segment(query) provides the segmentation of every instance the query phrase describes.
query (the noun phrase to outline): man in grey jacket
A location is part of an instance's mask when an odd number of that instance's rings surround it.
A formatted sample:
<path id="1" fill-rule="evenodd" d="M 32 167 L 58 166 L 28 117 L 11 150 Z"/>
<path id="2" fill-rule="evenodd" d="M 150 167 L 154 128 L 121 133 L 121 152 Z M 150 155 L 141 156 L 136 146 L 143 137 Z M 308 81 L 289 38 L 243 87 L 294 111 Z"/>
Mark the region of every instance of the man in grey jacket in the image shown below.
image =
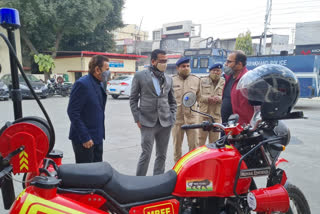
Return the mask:
<path id="1" fill-rule="evenodd" d="M 143 71 L 136 73 L 133 79 L 130 98 L 130 106 L 134 119 L 141 131 L 141 142 L 142 152 L 139 159 L 136 175 L 139 176 L 144 176 L 147 174 L 148 166 L 150 161 L 154 140 L 156 141 L 156 157 L 153 174 L 155 175 L 164 173 L 166 156 L 170 134 L 172 126 L 175 122 L 176 107 L 176 102 L 173 93 L 173 89 L 172 78 L 165 74 L 167 59 L 166 53 L 162 50 L 156 49 L 151 53 L 151 65 L 149 70 Z"/>

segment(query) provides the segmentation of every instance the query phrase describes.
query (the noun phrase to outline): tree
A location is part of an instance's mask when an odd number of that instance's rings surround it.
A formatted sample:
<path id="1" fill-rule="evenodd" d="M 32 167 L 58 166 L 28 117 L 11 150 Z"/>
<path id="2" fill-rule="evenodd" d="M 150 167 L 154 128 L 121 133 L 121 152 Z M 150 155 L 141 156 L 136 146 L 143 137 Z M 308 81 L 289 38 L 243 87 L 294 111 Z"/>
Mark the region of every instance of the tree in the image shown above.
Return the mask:
<path id="1" fill-rule="evenodd" d="M 244 51 L 246 55 L 252 55 L 253 53 L 252 42 L 251 33 L 252 32 L 248 31 L 244 34 L 245 33 L 240 33 L 237 38 L 236 41 L 235 49 Z"/>
<path id="2" fill-rule="evenodd" d="M 55 67 L 54 61 L 52 57 L 49 55 L 37 54 L 39 55 L 34 55 L 34 61 L 38 66 L 40 72 L 46 72 L 48 73 L 52 71 Z"/>
<path id="3" fill-rule="evenodd" d="M 82 50 L 95 51 L 99 51 L 104 52 L 108 50 L 114 51 L 115 47 L 115 43 L 114 43 L 112 31 L 120 27 L 123 27 L 121 12 L 124 4 L 124 0 L 112 0 L 113 9 L 104 19 L 101 23 L 99 23 L 95 29 L 91 31 L 82 32 L 77 35 L 66 35 L 64 39 L 63 39 L 61 43 L 61 47 L 63 50 L 78 51 Z"/>
<path id="4" fill-rule="evenodd" d="M 22 44 L 27 46 L 33 55 L 43 51 L 51 51 L 53 60 L 58 50 L 62 47 L 68 50 L 77 50 L 81 48 L 90 47 L 91 44 L 96 44 L 95 48 L 103 40 L 103 44 L 99 51 L 106 51 L 106 48 L 112 47 L 114 43 L 113 39 L 109 31 L 122 26 L 122 20 L 121 11 L 124 4 L 124 0 L 70 0 L 66 1 L 56 0 L 31 0 L 27 1 L 23 0 L 2 0 L 0 6 L 16 8 L 20 12 Z M 114 19 L 114 22 L 109 21 Z"/>

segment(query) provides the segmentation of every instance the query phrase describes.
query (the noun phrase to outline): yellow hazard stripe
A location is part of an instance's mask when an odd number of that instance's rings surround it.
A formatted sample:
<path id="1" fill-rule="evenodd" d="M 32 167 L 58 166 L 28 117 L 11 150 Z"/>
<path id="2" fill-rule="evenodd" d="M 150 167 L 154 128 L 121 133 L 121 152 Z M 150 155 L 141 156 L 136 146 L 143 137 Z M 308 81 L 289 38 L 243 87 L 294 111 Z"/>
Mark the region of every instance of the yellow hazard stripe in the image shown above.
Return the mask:
<path id="1" fill-rule="evenodd" d="M 24 161 L 28 166 L 28 161 L 24 156 L 20 161 L 20 166 Z"/>
<path id="2" fill-rule="evenodd" d="M 19 158 L 22 158 L 20 157 L 25 156 L 27 158 L 28 158 L 28 154 L 24 151 L 23 151 L 19 154 Z"/>
<path id="3" fill-rule="evenodd" d="M 84 214 L 84 213 L 66 206 L 46 200 L 31 194 L 29 194 L 26 199 L 19 213 L 20 214 L 35 214 L 39 213 L 56 214 L 67 214 L 65 213 L 74 214 Z"/>
<path id="4" fill-rule="evenodd" d="M 173 169 L 178 175 L 179 173 L 183 167 L 185 165 L 192 159 L 201 154 L 209 150 L 206 146 L 202 147 L 201 147 L 184 156 L 183 158 L 179 160 Z"/>

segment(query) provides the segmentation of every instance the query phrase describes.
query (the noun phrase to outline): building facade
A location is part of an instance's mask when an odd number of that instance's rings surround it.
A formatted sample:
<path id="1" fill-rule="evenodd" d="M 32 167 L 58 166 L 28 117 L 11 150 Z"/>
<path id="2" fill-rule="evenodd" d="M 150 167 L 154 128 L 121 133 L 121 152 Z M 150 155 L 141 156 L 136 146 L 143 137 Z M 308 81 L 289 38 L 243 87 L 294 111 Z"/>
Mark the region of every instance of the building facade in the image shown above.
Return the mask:
<path id="1" fill-rule="evenodd" d="M 147 56 L 139 55 L 128 54 L 106 53 L 99 52 L 79 51 L 74 51 L 72 52 L 58 52 L 55 61 L 55 68 L 52 73 L 52 75 L 60 75 L 67 74 L 70 82 L 74 82 L 82 76 L 87 74 L 88 70 L 89 61 L 93 55 L 103 55 L 109 58 L 109 65 L 112 77 L 122 75 L 133 75 L 136 71 L 136 66 L 137 68 L 136 62 L 140 59 L 147 58 Z"/>
<path id="2" fill-rule="evenodd" d="M 10 67 L 9 50 L 5 42 L 1 39 L 0 40 L 0 62 L 2 69 L 2 71 L 0 75 L 1 76 L 5 74 L 7 74 L 11 72 Z M 20 62 L 22 65 L 21 47 L 20 36 L 20 32 L 21 31 L 17 30 L 13 32 L 15 33 L 16 48 L 16 52 Z M 3 35 L 7 36 L 7 31 L 3 28 L 0 25 L 0 33 L 5 34 Z"/>
<path id="3" fill-rule="evenodd" d="M 296 47 L 295 52 L 296 55 L 320 55 L 320 21 L 314 21 L 316 22 L 311 22 L 297 23 L 296 26 L 295 43 Z"/>
<path id="4" fill-rule="evenodd" d="M 128 24 L 121 28 L 118 29 L 113 32 L 114 36 L 114 39 L 116 43 L 116 51 L 119 53 L 125 53 L 123 54 L 132 53 L 137 53 L 142 52 L 139 48 L 139 42 L 142 42 L 148 40 L 148 32 L 140 29 L 140 26 L 138 26 L 134 24 Z"/>

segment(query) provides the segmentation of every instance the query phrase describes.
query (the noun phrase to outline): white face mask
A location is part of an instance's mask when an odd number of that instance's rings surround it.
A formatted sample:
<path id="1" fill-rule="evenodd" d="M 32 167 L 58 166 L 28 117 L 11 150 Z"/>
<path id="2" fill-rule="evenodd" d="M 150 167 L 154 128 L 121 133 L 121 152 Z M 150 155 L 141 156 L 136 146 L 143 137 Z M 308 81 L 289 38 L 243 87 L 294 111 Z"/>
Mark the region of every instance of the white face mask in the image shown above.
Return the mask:
<path id="1" fill-rule="evenodd" d="M 224 73 L 229 76 L 230 74 L 231 76 L 234 72 L 232 68 L 227 66 L 224 66 L 223 69 Z"/>
<path id="2" fill-rule="evenodd" d="M 156 67 L 159 71 L 164 72 L 165 71 L 167 67 L 167 63 L 158 63 Z"/>

